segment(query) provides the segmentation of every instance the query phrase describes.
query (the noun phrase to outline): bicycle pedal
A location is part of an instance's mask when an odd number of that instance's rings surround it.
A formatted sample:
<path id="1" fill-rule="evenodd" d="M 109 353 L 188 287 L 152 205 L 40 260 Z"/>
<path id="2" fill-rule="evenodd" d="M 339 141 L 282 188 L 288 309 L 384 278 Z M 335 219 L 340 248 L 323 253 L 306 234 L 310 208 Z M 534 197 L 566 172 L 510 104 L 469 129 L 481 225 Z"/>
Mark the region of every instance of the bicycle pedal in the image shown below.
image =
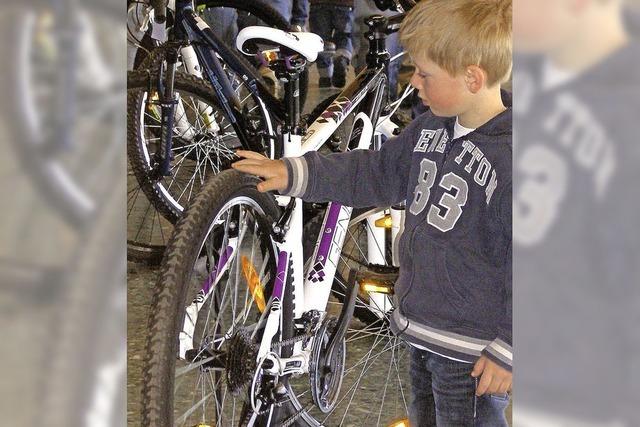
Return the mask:
<path id="1" fill-rule="evenodd" d="M 364 294 L 375 292 L 383 294 L 392 295 L 394 294 L 394 288 L 398 275 L 397 271 L 382 272 L 370 271 L 365 271 L 363 272 L 358 272 L 355 279 L 359 286 L 360 292 Z"/>

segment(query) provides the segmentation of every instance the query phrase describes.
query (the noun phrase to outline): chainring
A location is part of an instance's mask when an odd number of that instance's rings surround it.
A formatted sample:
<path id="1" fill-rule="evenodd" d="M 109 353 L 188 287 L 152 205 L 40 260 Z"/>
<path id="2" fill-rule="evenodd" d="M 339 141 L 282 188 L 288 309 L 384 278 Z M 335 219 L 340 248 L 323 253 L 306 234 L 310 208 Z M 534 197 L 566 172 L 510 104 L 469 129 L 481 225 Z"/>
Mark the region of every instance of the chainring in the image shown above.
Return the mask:
<path id="1" fill-rule="evenodd" d="M 331 355 L 327 354 L 327 349 L 331 335 L 335 330 L 337 326 L 337 320 L 334 318 L 327 318 L 320 327 L 315 335 L 311 352 L 309 368 L 310 387 L 313 400 L 317 407 L 324 413 L 328 413 L 332 411 L 337 403 L 344 373 L 346 349 L 346 343 L 344 337 L 341 343 L 337 345 Z"/>

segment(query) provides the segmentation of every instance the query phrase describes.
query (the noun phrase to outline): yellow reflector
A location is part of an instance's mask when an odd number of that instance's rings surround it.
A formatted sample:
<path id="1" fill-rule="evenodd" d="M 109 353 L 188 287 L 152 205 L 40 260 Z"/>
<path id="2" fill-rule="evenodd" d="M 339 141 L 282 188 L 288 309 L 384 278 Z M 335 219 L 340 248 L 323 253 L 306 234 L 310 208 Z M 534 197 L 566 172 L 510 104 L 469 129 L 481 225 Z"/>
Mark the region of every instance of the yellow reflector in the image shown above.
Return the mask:
<path id="1" fill-rule="evenodd" d="M 375 222 L 375 226 L 381 228 L 391 229 L 392 227 L 392 219 L 390 214 L 388 214 L 383 217 L 376 220 Z"/>
<path id="2" fill-rule="evenodd" d="M 268 50 L 262 51 L 262 54 L 265 59 L 268 63 L 270 63 L 278 58 L 278 55 L 279 49 L 270 49 L 272 50 Z"/>
<path id="3" fill-rule="evenodd" d="M 257 273 L 255 268 L 246 256 L 241 256 L 242 271 L 244 276 L 247 282 L 252 296 L 260 312 L 264 311 L 266 306 L 263 289 L 265 289 L 263 285 L 260 281 Z"/>
<path id="4" fill-rule="evenodd" d="M 393 286 L 387 284 L 366 280 L 359 283 L 361 293 L 371 293 L 373 292 L 385 294 L 393 294 Z"/>
<path id="5" fill-rule="evenodd" d="M 409 427 L 409 420 L 407 419 L 403 419 L 393 422 L 393 423 L 388 425 L 387 427 Z"/>

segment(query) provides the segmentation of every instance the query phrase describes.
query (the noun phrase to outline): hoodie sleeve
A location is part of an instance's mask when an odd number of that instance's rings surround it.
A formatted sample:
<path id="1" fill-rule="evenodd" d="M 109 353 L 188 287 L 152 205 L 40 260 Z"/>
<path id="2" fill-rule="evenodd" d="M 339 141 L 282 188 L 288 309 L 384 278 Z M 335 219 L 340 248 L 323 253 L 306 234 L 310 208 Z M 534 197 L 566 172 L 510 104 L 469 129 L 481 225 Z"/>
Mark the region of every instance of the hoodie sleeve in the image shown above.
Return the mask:
<path id="1" fill-rule="evenodd" d="M 288 186 L 281 194 L 302 198 L 307 201 L 318 202 L 335 201 L 348 206 L 356 207 L 383 206 L 398 203 L 406 198 L 407 184 L 410 167 L 413 135 L 416 127 L 413 123 L 400 135 L 384 143 L 380 151 L 366 150 L 355 150 L 344 153 L 334 153 L 327 155 L 322 155 L 317 152 L 307 152 L 304 156 L 284 159 L 288 172 Z"/>
<path id="2" fill-rule="evenodd" d="M 499 195 L 497 209 L 498 220 L 501 225 L 503 235 L 507 243 L 505 253 L 504 293 L 505 297 L 505 310 L 502 314 L 499 324 L 497 337 L 483 350 L 483 354 L 504 368 L 510 371 L 512 370 L 513 357 L 512 338 L 512 183 L 510 179 Z"/>

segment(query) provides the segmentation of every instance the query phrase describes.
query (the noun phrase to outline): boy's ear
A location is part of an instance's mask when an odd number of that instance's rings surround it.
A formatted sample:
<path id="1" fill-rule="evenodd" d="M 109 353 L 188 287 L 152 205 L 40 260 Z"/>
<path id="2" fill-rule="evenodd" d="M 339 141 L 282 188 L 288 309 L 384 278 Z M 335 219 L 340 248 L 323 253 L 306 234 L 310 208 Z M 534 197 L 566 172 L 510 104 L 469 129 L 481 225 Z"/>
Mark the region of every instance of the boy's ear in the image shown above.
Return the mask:
<path id="1" fill-rule="evenodd" d="M 475 94 L 485 85 L 487 80 L 487 76 L 485 72 L 479 66 L 475 65 L 470 65 L 465 69 L 464 79 L 467 87 L 470 92 Z"/>

